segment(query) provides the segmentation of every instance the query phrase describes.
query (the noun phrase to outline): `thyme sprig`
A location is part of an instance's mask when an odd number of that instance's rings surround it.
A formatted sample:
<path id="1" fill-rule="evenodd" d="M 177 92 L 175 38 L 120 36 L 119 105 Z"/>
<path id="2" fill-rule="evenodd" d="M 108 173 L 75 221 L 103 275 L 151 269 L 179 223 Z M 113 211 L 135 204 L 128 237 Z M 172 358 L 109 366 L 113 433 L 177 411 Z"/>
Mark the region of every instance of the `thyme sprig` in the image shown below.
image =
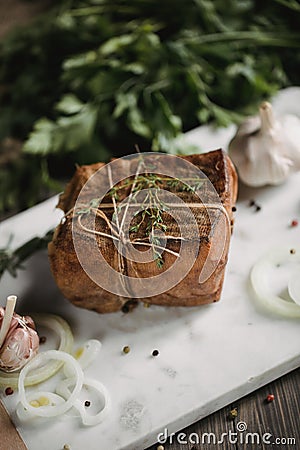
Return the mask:
<path id="1" fill-rule="evenodd" d="M 115 198 L 117 201 L 120 198 L 119 193 L 121 190 L 125 190 L 133 185 L 136 179 L 134 190 L 133 188 L 132 193 L 140 191 L 144 189 L 161 189 L 164 183 L 166 183 L 168 187 L 185 192 L 196 192 L 202 186 L 206 179 L 205 178 L 191 177 L 182 178 L 162 177 L 156 174 L 149 173 L 151 174 L 143 174 L 139 175 L 134 179 L 127 178 L 123 182 L 118 185 L 114 186 L 109 190 L 108 195 Z"/>
<path id="2" fill-rule="evenodd" d="M 115 211 L 115 217 L 119 222 L 118 214 L 124 210 L 121 222 L 121 229 L 122 229 L 127 211 L 130 204 L 137 204 L 138 200 L 138 194 L 145 189 L 145 197 L 139 205 L 139 209 L 134 216 L 139 220 L 129 228 L 129 232 L 138 234 L 143 224 L 145 236 L 149 242 L 143 242 L 139 239 L 134 239 L 130 242 L 142 245 L 152 246 L 153 256 L 158 268 L 162 268 L 164 263 L 162 254 L 164 250 L 172 254 L 178 255 L 163 246 L 166 236 L 160 237 L 161 232 L 165 233 L 169 227 L 165 224 L 163 218 L 163 213 L 168 211 L 169 207 L 159 196 L 159 191 L 166 187 L 173 191 L 194 193 L 201 188 L 206 179 L 197 177 L 177 178 L 162 176 L 152 173 L 137 173 L 134 178 L 127 178 L 120 183 L 111 187 L 106 195 L 112 199 L 112 205 Z M 75 213 L 79 216 L 79 225 L 86 231 L 90 230 L 83 225 L 80 217 L 90 213 L 95 213 L 109 224 L 109 229 L 113 230 L 113 224 L 101 210 L 106 204 L 99 205 L 102 200 L 99 198 L 93 198 L 88 205 L 85 205 Z M 128 189 L 131 190 L 126 202 L 122 202 L 117 205 L 116 202 L 120 201 Z M 104 237 L 108 234 L 101 232 L 94 232 Z M 116 239 L 115 235 L 110 237 Z"/>

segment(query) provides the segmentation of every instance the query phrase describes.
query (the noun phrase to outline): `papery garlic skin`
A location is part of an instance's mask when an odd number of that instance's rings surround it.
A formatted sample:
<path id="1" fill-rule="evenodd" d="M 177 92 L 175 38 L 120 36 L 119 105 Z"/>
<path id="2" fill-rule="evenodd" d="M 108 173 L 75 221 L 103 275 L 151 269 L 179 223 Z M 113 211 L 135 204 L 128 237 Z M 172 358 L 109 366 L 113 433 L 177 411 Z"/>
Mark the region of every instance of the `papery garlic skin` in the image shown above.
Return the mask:
<path id="1" fill-rule="evenodd" d="M 283 117 L 279 122 L 274 116 L 271 104 L 267 102 L 263 102 L 260 108 L 260 116 L 252 117 L 246 120 L 239 128 L 235 136 L 229 144 L 229 154 L 238 171 L 239 176 L 242 181 L 249 186 L 258 187 L 266 185 L 275 185 L 283 183 L 291 173 L 300 169 L 300 121 L 298 117 L 290 115 Z"/>
<path id="2" fill-rule="evenodd" d="M 6 336 L 3 344 L 0 349 L 0 369 L 9 372 L 17 371 L 23 367 L 31 358 L 37 354 L 39 347 L 39 337 L 35 329 L 33 320 L 27 316 L 23 317 L 15 313 L 14 313 L 11 321 L 9 330 Z M 1 326 L 4 314 L 4 309 L 0 307 L 0 326 Z"/>

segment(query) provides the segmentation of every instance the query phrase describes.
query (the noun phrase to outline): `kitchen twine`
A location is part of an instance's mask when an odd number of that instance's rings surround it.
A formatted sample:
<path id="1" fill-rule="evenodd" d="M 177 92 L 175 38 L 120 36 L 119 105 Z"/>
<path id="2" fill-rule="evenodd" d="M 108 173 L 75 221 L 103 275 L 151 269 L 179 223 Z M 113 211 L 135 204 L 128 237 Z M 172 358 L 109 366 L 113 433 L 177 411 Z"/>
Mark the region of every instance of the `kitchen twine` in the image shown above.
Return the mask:
<path id="1" fill-rule="evenodd" d="M 210 210 L 219 210 L 225 219 L 225 233 L 220 237 L 217 243 L 219 249 L 211 261 L 209 252 L 199 276 L 199 283 L 204 283 L 215 271 L 223 255 L 228 243 L 231 232 L 231 225 L 229 216 L 214 187 L 206 175 L 194 165 L 184 159 L 171 155 L 152 153 L 142 153 L 123 157 L 115 160 L 102 167 L 88 179 L 78 196 L 75 206 L 66 213 L 64 218 L 69 218 L 72 213 L 72 238 L 76 254 L 82 268 L 91 279 L 99 286 L 107 291 L 122 297 L 135 298 L 144 298 L 163 293 L 172 288 L 185 278 L 195 263 L 199 250 L 201 238 L 196 220 L 190 208 L 206 209 L 211 223 Z M 127 213 L 132 210 L 140 211 L 150 206 L 142 202 L 132 203 L 131 197 L 137 182 L 138 174 L 147 172 L 147 166 L 150 173 L 177 179 L 197 178 L 204 179 L 213 202 L 205 203 L 201 198 L 201 188 L 193 192 L 200 198 L 201 202 L 186 203 L 174 193 L 164 189 L 144 189 L 135 193 L 135 201 L 140 196 L 145 196 L 151 190 L 172 199 L 176 198 L 177 202 L 171 202 L 167 211 L 175 220 L 181 230 L 180 218 L 178 213 L 179 208 L 185 208 L 185 217 L 188 217 L 193 233 L 193 254 L 189 253 L 189 258 L 182 258 L 183 253 L 191 239 L 181 234 L 177 236 L 166 235 L 162 232 L 157 234 L 160 240 L 165 242 L 164 246 L 139 239 L 129 240 L 129 225 L 134 215 Z M 177 257 L 173 265 L 161 273 L 147 278 L 139 278 L 136 272 L 137 277 L 129 277 L 126 273 L 126 267 L 125 260 L 142 263 L 148 263 L 154 260 L 153 249 L 161 253 L 165 252 Z M 101 204 L 102 199 L 114 186 L 130 177 L 134 177 L 129 196 L 119 204 L 112 195 L 112 202 Z M 118 254 L 118 271 L 110 266 L 104 258 L 97 243 L 96 236 L 111 239 L 115 244 Z M 86 197 L 99 199 L 98 207 L 91 207 L 90 212 L 94 214 L 93 228 L 86 227 L 82 220 L 83 214 L 78 214 L 82 209 L 88 207 Z M 82 230 L 91 235 L 93 239 L 89 242 L 91 253 L 95 254 L 91 249 L 97 250 L 100 260 L 95 263 L 87 251 L 86 242 L 82 243 L 77 231 L 77 223 Z M 111 234 L 96 230 L 95 223 L 97 217 L 103 219 L 110 230 Z M 180 251 L 176 252 L 166 247 L 167 240 L 181 241 Z M 173 167 L 183 170 L 189 176 L 177 177 Z M 113 220 L 109 219 L 103 210 L 114 208 Z M 126 163 L 130 172 L 121 176 L 115 175 L 122 172 Z M 149 246 L 149 251 L 139 251 L 134 246 Z M 138 160 L 137 170 L 130 171 L 134 160 Z M 119 213 L 121 204 L 125 208 L 121 218 Z M 100 175 L 100 182 L 95 181 Z M 158 162 L 159 168 L 155 173 Z M 130 246 L 130 256 L 128 249 Z"/>

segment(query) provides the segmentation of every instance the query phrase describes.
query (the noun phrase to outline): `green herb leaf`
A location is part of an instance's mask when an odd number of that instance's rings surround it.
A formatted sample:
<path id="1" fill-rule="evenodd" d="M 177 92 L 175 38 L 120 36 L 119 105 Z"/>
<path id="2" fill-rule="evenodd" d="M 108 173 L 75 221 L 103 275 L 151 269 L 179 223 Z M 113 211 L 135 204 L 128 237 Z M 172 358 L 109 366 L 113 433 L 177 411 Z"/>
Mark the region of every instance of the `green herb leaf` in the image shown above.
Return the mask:
<path id="1" fill-rule="evenodd" d="M 34 126 L 34 130 L 30 133 L 29 138 L 25 144 L 23 148 L 23 152 L 34 154 L 45 155 L 53 152 L 53 133 L 56 127 L 54 122 L 46 118 L 41 118 L 36 122 Z"/>
<path id="2" fill-rule="evenodd" d="M 65 94 L 61 99 L 56 106 L 57 111 L 58 111 L 64 114 L 74 114 L 78 113 L 83 109 L 84 105 L 75 95 L 71 94 Z"/>

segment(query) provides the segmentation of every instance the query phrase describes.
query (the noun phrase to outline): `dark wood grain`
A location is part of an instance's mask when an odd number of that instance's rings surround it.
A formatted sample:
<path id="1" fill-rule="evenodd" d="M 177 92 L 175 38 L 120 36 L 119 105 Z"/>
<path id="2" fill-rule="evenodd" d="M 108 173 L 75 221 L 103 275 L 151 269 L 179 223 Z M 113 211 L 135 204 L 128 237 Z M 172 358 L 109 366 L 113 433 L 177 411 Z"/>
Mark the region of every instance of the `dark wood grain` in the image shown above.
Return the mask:
<path id="1" fill-rule="evenodd" d="M 300 445 L 300 368 L 265 386 L 234 403 L 188 427 L 180 431 L 189 436 L 195 432 L 200 438 L 200 443 L 179 444 L 175 436 L 172 443 L 165 443 L 163 446 L 165 450 L 256 450 L 268 450 L 272 449 L 281 450 L 286 449 L 300 450 Z M 217 439 L 221 439 L 222 433 L 228 433 L 223 442 L 214 444 L 212 436 L 210 444 L 206 435 L 204 444 L 201 441 L 204 433 L 214 433 Z M 231 435 L 231 443 L 229 437 L 229 432 L 233 433 L 237 432 L 237 428 L 242 421 L 248 426 L 245 432 Z M 237 411 L 237 417 L 233 419 L 228 416 L 234 407 Z M 270 404 L 266 401 L 268 394 L 273 394 L 275 398 Z M 149 450 L 157 450 L 158 443 L 146 449 Z M 261 442 L 263 436 L 270 444 Z"/>
<path id="2" fill-rule="evenodd" d="M 26 450 L 27 448 L 14 426 L 8 414 L 1 401 L 0 402 L 0 450 Z"/>

